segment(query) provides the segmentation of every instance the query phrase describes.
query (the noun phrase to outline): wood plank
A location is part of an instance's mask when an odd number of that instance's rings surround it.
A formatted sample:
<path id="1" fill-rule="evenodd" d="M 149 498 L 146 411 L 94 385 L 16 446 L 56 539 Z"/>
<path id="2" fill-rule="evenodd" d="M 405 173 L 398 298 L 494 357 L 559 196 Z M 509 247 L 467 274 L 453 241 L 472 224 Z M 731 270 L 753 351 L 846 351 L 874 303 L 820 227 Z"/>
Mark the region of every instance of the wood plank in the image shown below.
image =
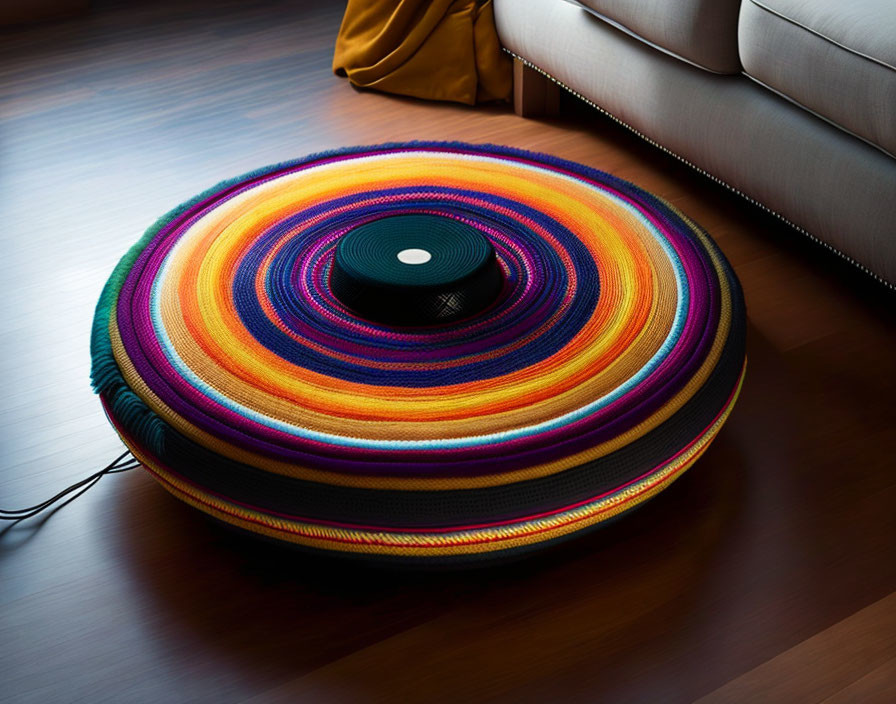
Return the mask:
<path id="1" fill-rule="evenodd" d="M 833 695 L 824 700 L 823 704 L 851 704 L 857 702 L 864 704 L 892 704 L 896 699 L 896 659 L 891 659 L 885 663 Z"/>
<path id="2" fill-rule="evenodd" d="M 853 701 L 868 701 L 874 697 L 880 702 L 887 688 L 896 694 L 896 678 L 891 677 L 896 671 L 896 594 L 895 592 L 799 644 L 699 700 L 699 704 L 721 704 L 750 701 L 808 702 Z"/>

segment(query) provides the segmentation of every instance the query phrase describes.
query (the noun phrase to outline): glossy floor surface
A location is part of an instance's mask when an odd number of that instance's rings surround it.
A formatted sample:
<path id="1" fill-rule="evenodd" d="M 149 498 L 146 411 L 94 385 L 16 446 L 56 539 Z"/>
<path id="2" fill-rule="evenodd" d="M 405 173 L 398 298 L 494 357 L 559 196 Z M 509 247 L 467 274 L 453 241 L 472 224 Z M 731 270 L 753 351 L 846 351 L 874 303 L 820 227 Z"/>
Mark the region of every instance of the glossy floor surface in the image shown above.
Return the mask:
<path id="1" fill-rule="evenodd" d="M 89 387 L 89 331 L 95 300 L 115 261 L 157 216 L 215 182 L 265 164 L 337 146 L 419 138 L 494 142 L 551 153 L 602 168 L 661 195 L 707 228 L 730 258 L 744 286 L 749 309 L 748 378 L 732 417 L 704 458 L 664 494 L 626 519 L 541 556 L 490 570 L 427 574 L 379 570 L 300 554 L 233 535 L 172 498 L 141 471 L 112 476 L 47 520 L 12 525 L 0 537 L 0 702 L 532 701 L 829 702 L 896 701 L 896 412 L 896 296 L 790 229 L 590 111 L 565 99 L 561 118 L 525 121 L 506 107 L 467 108 L 357 92 L 330 73 L 331 48 L 343 8 L 337 3 L 218 3 L 201 5 L 96 6 L 87 17 L 0 33 L 0 505 L 7 509 L 34 503 L 108 462 L 121 448 Z"/>

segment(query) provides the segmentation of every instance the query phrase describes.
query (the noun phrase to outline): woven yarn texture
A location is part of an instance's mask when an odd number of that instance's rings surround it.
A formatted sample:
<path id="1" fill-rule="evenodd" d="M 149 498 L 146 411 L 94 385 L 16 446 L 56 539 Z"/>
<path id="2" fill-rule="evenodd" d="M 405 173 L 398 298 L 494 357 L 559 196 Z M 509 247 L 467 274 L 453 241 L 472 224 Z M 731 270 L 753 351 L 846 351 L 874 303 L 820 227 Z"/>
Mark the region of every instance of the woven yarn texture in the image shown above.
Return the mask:
<path id="1" fill-rule="evenodd" d="M 739 283 L 720 250 L 702 229 L 666 202 L 618 178 L 573 162 L 505 147 L 451 143 L 409 143 L 350 148 L 271 166 L 220 184 L 162 217 L 122 259 L 103 291 L 93 326 L 93 384 L 123 441 L 160 483 L 179 498 L 232 525 L 310 548 L 420 561 L 462 561 L 534 549 L 599 525 L 652 497 L 681 475 L 705 450 L 731 412 L 744 375 L 745 308 Z M 501 273 L 500 289 L 489 306 L 467 317 L 440 325 L 402 326 L 365 319 L 333 294 L 330 274 L 341 237 L 378 220 L 402 215 L 439 216 L 475 229 L 491 244 Z"/>

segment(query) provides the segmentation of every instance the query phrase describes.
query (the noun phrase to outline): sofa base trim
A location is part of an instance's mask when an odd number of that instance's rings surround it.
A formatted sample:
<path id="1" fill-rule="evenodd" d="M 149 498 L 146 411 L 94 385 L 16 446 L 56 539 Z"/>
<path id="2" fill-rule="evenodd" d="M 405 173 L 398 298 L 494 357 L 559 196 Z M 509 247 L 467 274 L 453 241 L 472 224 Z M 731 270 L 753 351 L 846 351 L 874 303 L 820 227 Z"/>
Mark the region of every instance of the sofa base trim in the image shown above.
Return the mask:
<path id="1" fill-rule="evenodd" d="M 529 68 L 534 70 L 593 108 L 653 146 L 670 155 L 706 177 L 736 194 L 785 223 L 793 229 L 835 254 L 890 290 L 896 291 L 896 285 L 875 273 L 848 255 L 794 223 L 784 216 L 678 154 L 674 152 L 627 123 L 531 62 L 504 47 L 504 51 Z"/>

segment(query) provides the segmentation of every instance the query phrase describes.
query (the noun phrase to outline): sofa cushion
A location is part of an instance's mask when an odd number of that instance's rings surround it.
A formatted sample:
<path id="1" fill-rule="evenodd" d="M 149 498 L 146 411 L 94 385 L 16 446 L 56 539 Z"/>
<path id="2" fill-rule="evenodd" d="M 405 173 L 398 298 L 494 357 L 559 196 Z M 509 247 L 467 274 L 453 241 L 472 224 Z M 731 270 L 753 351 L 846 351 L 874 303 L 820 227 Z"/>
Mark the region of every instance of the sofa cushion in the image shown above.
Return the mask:
<path id="1" fill-rule="evenodd" d="M 744 0 L 739 26 L 739 48 L 745 73 L 783 96 L 892 155 L 896 155 L 896 1 L 886 0 Z"/>
<path id="2" fill-rule="evenodd" d="M 581 4 L 603 19 L 653 46 L 704 69 L 719 73 L 739 73 L 741 69 L 737 48 L 737 29 L 740 0 L 643 0 L 636 2 L 629 0 L 578 0 Z"/>
<path id="3" fill-rule="evenodd" d="M 896 160 L 741 76 L 722 76 L 695 69 L 628 36 L 572 4 L 556 0 L 494 0 L 496 25 L 502 45 L 662 148 L 680 156 L 690 164 L 776 212 L 891 283 L 896 283 L 896 250 L 892 223 L 896 222 Z M 597 118 L 594 124 L 599 140 L 615 140 L 615 133 L 605 131 L 605 123 Z"/>

